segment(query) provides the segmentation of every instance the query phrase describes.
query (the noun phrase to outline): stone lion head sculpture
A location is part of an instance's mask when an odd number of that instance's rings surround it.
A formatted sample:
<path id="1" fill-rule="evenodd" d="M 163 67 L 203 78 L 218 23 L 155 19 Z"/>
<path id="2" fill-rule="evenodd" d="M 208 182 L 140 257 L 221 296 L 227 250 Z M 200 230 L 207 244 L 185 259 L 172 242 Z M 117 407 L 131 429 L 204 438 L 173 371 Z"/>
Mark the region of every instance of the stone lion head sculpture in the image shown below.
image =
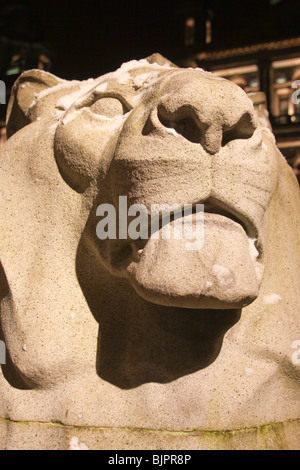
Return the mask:
<path id="1" fill-rule="evenodd" d="M 205 407 L 216 384 L 221 392 L 214 400 L 226 410 L 234 408 L 230 420 L 226 411 L 213 412 L 210 419 L 197 408 L 194 418 L 184 418 L 192 426 L 225 426 L 252 425 L 270 420 L 274 407 L 265 403 L 266 391 L 259 395 L 263 382 L 273 375 L 264 365 L 279 361 L 282 351 L 287 358 L 299 331 L 299 252 L 299 195 L 295 178 L 276 146 L 266 114 L 263 96 L 259 94 L 249 97 L 236 84 L 199 69 L 181 69 L 157 54 L 149 58 L 125 64 L 118 70 L 92 81 L 66 81 L 38 70 L 25 72 L 15 84 L 8 110 L 8 140 L 1 153 L 1 319 L 2 336 L 7 346 L 10 362 L 3 370 L 2 387 L 9 401 L 24 390 L 49 390 L 81 381 L 94 383 L 91 402 L 106 401 L 104 389 L 111 387 L 123 404 L 119 390 L 128 390 L 126 416 L 133 415 L 133 403 L 140 400 L 145 386 L 154 382 L 161 384 L 172 408 L 171 384 L 186 377 L 193 401 L 197 397 Z M 152 205 L 183 206 L 188 203 L 193 209 L 192 224 L 196 217 L 194 207 L 204 204 L 204 245 L 198 250 L 186 250 L 185 239 L 151 236 L 133 240 L 128 236 L 103 239 L 97 237 L 98 207 L 114 206 L 119 221 L 120 197 L 126 197 L 127 207 L 143 204 L 150 219 Z M 244 405 L 230 404 L 231 391 L 239 382 L 238 366 L 230 368 L 229 364 L 242 358 L 248 382 L 243 379 L 243 394 L 261 411 L 251 414 Z M 275 418 L 283 420 L 295 418 L 297 406 L 293 388 L 282 367 L 280 379 L 289 392 L 289 405 L 282 404 Z M 42 405 L 34 394 L 36 416 L 53 416 L 53 407 Z M 92 415 L 87 424 L 102 424 L 103 412 Z M 286 314 L 284 339 L 279 323 L 284 310 Z M 251 361 L 262 366 L 258 375 L 252 374 Z M 228 384 L 224 375 L 226 367 L 231 378 Z M 289 359 L 288 371 L 294 370 Z M 17 416 L 21 405 L 15 406 Z"/>

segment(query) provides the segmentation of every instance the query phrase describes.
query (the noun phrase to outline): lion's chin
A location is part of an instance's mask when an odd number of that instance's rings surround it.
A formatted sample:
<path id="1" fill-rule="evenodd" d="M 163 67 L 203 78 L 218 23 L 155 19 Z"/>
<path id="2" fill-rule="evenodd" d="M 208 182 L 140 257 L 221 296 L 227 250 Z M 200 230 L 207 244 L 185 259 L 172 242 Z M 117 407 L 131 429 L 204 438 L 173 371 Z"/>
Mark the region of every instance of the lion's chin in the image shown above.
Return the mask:
<path id="1" fill-rule="evenodd" d="M 253 250 L 259 255 L 241 225 L 228 218 L 215 214 L 205 214 L 204 242 L 202 248 L 195 250 L 187 249 L 187 244 L 190 240 L 183 239 L 175 240 L 169 240 L 150 238 L 143 249 L 138 252 L 127 268 L 127 275 L 132 285 L 138 294 L 147 301 L 164 306 L 200 309 L 240 309 L 253 302 L 258 295 L 263 273 L 263 265 L 256 260 L 257 256 L 253 256 Z"/>

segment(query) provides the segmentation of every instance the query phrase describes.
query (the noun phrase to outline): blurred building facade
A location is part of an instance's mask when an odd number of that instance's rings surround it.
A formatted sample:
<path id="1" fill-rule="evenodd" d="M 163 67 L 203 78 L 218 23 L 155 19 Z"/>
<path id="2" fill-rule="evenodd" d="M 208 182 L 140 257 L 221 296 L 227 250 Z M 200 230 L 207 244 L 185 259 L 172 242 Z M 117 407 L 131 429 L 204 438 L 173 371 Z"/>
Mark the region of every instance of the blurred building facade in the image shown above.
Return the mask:
<path id="1" fill-rule="evenodd" d="M 271 122 L 278 146 L 289 163 L 293 167 L 300 183 L 300 94 L 296 93 L 300 87 L 300 38 L 290 39 L 221 51 L 195 53 L 184 61 L 184 66 L 201 67 L 212 72 L 216 75 L 226 78 L 236 83 L 248 93 L 261 91 L 265 93 Z"/>
<path id="2" fill-rule="evenodd" d="M 238 3 L 233 0 L 230 4 L 233 9 L 232 14 L 232 23 L 228 24 L 229 17 L 224 10 L 224 3 L 229 7 L 229 2 L 221 2 L 206 0 L 204 11 L 197 9 L 197 2 L 191 1 L 186 4 L 185 11 L 181 10 L 182 16 L 183 41 L 185 50 L 181 49 L 178 55 L 177 61 L 181 66 L 202 68 L 236 83 L 248 93 L 261 91 L 265 93 L 266 97 L 269 116 L 278 146 L 297 176 L 300 184 L 300 89 L 300 59 L 300 23 L 299 6 L 294 0 L 261 0 L 259 5 L 255 8 L 254 2 L 247 2 L 254 7 L 248 12 L 249 16 L 247 23 L 251 28 L 251 14 L 255 13 L 261 16 L 261 31 L 253 30 L 251 39 L 251 31 L 244 30 L 242 12 L 246 15 L 247 10 L 241 10 L 240 23 L 240 31 L 234 23 L 234 19 L 239 16 L 234 10 L 239 8 Z M 257 28 L 257 22 L 253 21 L 254 28 Z M 229 34 L 228 27 L 232 29 L 232 34 Z M 197 29 L 201 29 L 201 35 Z M 261 37 L 261 41 L 256 40 Z"/>
<path id="3" fill-rule="evenodd" d="M 0 147 L 5 143 L 6 139 L 5 121 L 6 117 L 6 109 L 12 86 L 22 72 L 26 70 L 37 68 L 45 70 L 50 70 L 51 64 L 50 53 L 40 40 L 40 34 L 38 28 L 38 23 L 35 18 L 26 2 L 12 3 L 0 10 L 0 81 L 5 84 L 6 92 L 6 105 L 0 105 Z"/>

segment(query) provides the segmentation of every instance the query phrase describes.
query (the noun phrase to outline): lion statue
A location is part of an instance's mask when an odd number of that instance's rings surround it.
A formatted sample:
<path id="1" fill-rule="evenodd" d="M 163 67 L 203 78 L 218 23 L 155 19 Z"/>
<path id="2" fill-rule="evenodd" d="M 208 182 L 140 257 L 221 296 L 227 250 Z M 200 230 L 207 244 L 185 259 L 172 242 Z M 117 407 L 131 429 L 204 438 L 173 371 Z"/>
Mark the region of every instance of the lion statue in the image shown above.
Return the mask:
<path id="1" fill-rule="evenodd" d="M 65 449 L 74 447 L 96 449 L 290 449 L 299 448 L 300 322 L 300 214 L 299 190 L 295 175 L 275 145 L 262 93 L 249 96 L 234 83 L 199 69 L 181 69 L 157 53 L 149 58 L 125 63 L 117 71 L 86 81 L 66 81 L 38 69 L 23 73 L 15 84 L 8 108 L 7 121 L 8 140 L 2 148 L 0 157 L 1 211 L 0 248 L 0 339 L 6 345 L 7 360 L 1 371 L 0 440 L 3 449 Z M 200 249 L 186 250 L 187 237 L 162 237 L 162 228 L 174 229 L 178 217 L 172 217 L 165 224 L 160 216 L 158 229 L 146 237 L 130 237 L 127 229 L 135 207 L 145 207 L 147 228 L 153 206 L 181 208 L 191 206 L 190 225 L 197 228 L 197 205 L 202 205 L 204 239 Z M 99 237 L 97 227 L 112 206 L 116 213 L 116 237 Z"/>

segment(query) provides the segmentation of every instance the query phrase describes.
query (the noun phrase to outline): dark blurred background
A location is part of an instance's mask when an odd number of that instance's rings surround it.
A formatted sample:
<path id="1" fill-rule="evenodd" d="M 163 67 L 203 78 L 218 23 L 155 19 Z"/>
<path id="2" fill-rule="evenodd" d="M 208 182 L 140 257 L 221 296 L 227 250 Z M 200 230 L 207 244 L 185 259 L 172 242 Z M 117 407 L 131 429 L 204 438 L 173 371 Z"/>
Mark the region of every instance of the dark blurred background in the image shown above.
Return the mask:
<path id="1" fill-rule="evenodd" d="M 185 42 L 185 23 L 188 16 L 195 19 L 195 47 L 200 50 L 224 49 L 263 42 L 295 37 L 300 35 L 300 0 L 152 0 L 148 2 L 141 0 L 50 0 L 0 0 L 0 36 L 5 36 L 15 39 L 43 44 L 51 55 L 53 73 L 67 79 L 96 77 L 119 66 L 122 62 L 135 58 L 141 58 L 158 51 L 174 60 L 182 57 L 186 53 Z M 211 20 L 212 40 L 208 46 L 205 42 L 207 20 Z"/>
<path id="2" fill-rule="evenodd" d="M 266 95 L 275 134 L 292 167 L 299 158 L 299 175 L 300 171 L 300 107 L 291 106 L 291 86 L 300 74 L 300 0 L 152 0 L 148 2 L 141 0 L 50 0 L 0 0 L 0 79 L 6 83 L 8 94 L 12 85 L 22 71 L 33 68 L 40 68 L 66 79 L 79 79 L 94 78 L 117 68 L 125 61 L 143 58 L 158 51 L 180 66 L 202 67 L 233 80 L 248 92 L 263 91 Z M 3 128 L 5 107 L 0 105 L 0 120 Z"/>

